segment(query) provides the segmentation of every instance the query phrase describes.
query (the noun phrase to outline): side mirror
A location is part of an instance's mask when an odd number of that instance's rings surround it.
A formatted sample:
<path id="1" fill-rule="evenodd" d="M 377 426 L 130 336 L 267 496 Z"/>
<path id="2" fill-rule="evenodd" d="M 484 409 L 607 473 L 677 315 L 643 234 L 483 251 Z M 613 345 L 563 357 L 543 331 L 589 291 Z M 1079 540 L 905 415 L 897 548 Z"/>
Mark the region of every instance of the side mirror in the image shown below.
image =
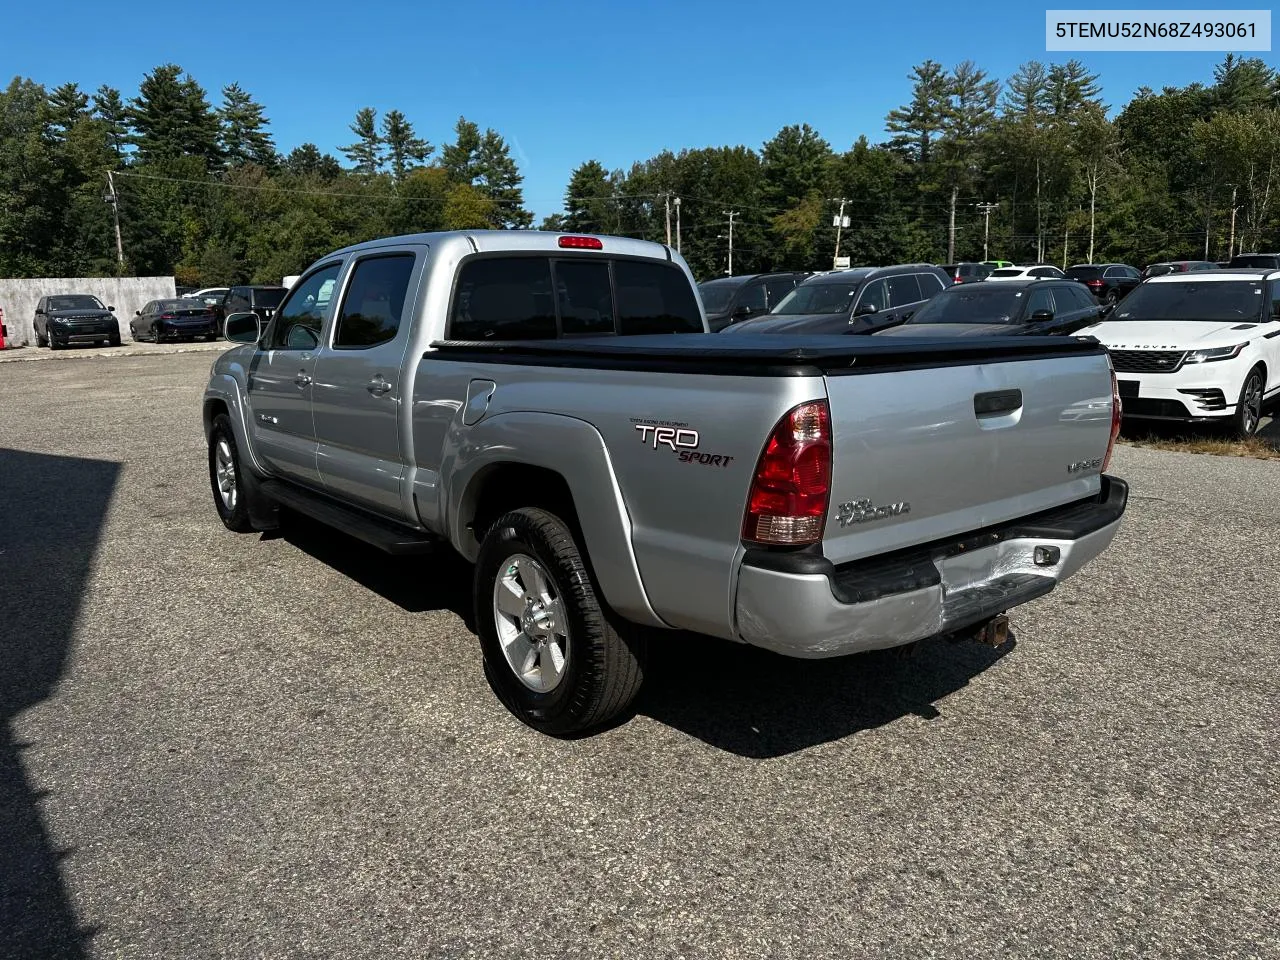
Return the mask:
<path id="1" fill-rule="evenodd" d="M 1049 322 L 1053 320 L 1055 314 L 1050 310 L 1037 310 L 1031 314 L 1029 319 L 1031 322 L 1040 323 Z"/>
<path id="2" fill-rule="evenodd" d="M 115 307 L 112 305 L 108 305 L 107 309 L 110 313 L 115 311 Z"/>
<path id="3" fill-rule="evenodd" d="M 136 310 L 135 312 L 135 316 L 141 316 L 141 312 L 140 310 Z"/>
<path id="4" fill-rule="evenodd" d="M 854 310 L 853 316 L 856 317 L 871 315 L 879 312 L 879 309 L 875 303 L 865 302 L 867 303 L 860 303 Z"/>
<path id="5" fill-rule="evenodd" d="M 228 316 L 225 321 L 224 336 L 228 342 L 241 344 L 256 343 L 261 338 L 261 322 L 255 313 L 236 313 Z"/>
<path id="6" fill-rule="evenodd" d="M 739 318 L 743 318 L 751 316 L 754 310 L 749 305 L 743 304 L 734 309 L 733 316 Z"/>

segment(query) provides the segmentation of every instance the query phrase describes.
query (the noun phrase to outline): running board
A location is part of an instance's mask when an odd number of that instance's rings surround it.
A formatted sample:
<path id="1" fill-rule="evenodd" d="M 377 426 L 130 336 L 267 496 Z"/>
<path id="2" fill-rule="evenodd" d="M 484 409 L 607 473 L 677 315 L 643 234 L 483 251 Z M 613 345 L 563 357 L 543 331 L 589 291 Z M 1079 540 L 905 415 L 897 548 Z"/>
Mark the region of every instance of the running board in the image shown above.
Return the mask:
<path id="1" fill-rule="evenodd" d="M 276 504 L 307 516 L 323 524 L 362 541 L 392 555 L 407 555 L 431 553 L 437 548 L 441 541 L 436 537 L 423 531 L 412 530 L 339 503 L 331 499 L 278 480 L 265 480 L 260 485 L 261 493 Z"/>

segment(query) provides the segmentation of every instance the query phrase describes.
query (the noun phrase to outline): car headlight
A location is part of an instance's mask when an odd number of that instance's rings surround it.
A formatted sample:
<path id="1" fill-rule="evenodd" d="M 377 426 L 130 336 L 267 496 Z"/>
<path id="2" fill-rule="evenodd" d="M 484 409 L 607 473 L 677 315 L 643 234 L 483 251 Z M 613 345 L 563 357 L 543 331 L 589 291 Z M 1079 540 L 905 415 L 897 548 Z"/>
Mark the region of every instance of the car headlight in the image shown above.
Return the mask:
<path id="1" fill-rule="evenodd" d="M 1236 358 L 1247 345 L 1247 342 L 1232 346 L 1202 350 L 1191 351 L 1187 355 L 1184 362 L 1188 364 L 1216 361 Z"/>

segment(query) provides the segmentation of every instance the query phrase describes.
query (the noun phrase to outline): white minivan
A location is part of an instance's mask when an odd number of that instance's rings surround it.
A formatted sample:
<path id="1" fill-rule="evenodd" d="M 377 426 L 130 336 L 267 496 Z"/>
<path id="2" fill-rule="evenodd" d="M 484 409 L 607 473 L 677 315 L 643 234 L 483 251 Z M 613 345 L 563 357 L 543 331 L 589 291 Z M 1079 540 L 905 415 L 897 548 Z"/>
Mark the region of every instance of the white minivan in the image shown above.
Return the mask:
<path id="1" fill-rule="evenodd" d="M 1152 278 L 1144 282 L 1099 323 L 1078 331 L 1077 336 L 1093 336 L 1108 348 L 1113 361 L 1125 418 L 1229 424 L 1237 435 L 1245 438 L 1256 432 L 1265 406 L 1280 395 L 1280 270 L 1235 268 L 1226 270 L 1182 273 Z"/>

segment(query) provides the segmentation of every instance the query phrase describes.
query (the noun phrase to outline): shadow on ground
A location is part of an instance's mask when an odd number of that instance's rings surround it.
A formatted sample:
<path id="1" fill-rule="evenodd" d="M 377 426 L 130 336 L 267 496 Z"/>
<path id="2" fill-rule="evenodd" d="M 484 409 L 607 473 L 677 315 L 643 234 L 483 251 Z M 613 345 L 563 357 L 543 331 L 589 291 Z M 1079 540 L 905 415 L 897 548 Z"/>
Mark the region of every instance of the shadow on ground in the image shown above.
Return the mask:
<path id="1" fill-rule="evenodd" d="M 116 463 L 0 449 L 0 630 L 0 955 L 8 960 L 23 958 L 71 958 L 83 956 L 92 931 L 79 927 L 60 875 L 59 862 L 74 851 L 56 850 L 44 824 L 39 805 L 42 795 L 31 787 L 24 770 L 21 753 L 39 745 L 19 742 L 12 731 L 16 715 L 53 696 L 69 661 L 76 619 L 88 587 L 93 557 L 121 466 Z"/>
<path id="2" fill-rule="evenodd" d="M 1223 452 L 1212 448 L 1218 444 L 1233 446 L 1242 445 L 1227 428 L 1214 424 L 1195 424 L 1142 420 L 1122 422 L 1121 439 L 1140 445 L 1147 444 L 1156 444 L 1168 447 L 1183 446 L 1190 452 Z M 1280 452 L 1280 401 L 1276 401 L 1264 414 L 1255 436 L 1248 442 Z"/>
<path id="3" fill-rule="evenodd" d="M 680 632 L 656 631 L 651 642 L 652 659 L 637 711 L 730 753 L 759 758 L 783 755 L 880 726 L 907 715 L 931 719 L 940 715 L 936 703 L 962 687 L 1014 647 L 1013 642 L 998 651 L 967 642 L 925 641 L 910 649 L 815 661 L 791 659 L 748 646 Z M 302 516 L 285 515 L 280 534 L 299 549 L 412 614 L 444 609 L 459 615 L 474 634 L 471 567 L 445 546 L 439 556 L 394 558 Z"/>

